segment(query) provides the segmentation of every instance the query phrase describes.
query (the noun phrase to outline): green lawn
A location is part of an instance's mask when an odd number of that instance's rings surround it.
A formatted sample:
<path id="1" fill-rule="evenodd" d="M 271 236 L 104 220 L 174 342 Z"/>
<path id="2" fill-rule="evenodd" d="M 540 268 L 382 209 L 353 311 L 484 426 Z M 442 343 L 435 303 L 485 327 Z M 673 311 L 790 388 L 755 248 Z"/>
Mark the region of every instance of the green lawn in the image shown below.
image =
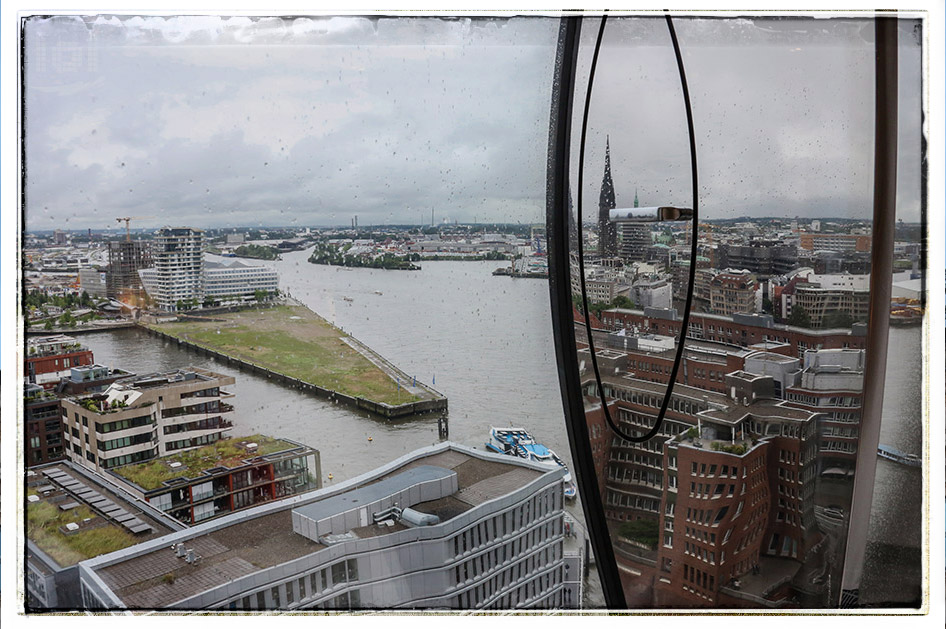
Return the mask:
<path id="1" fill-rule="evenodd" d="M 111 524 L 66 535 L 59 531 L 59 527 L 71 522 L 81 523 L 84 518 L 94 518 L 102 521 L 85 505 L 63 512 L 57 506 L 42 501 L 27 504 L 27 536 L 62 567 L 72 566 L 81 561 L 133 545 L 138 542 L 133 535 L 118 527 Z"/>
<path id="2" fill-rule="evenodd" d="M 165 323 L 153 327 L 163 332 L 265 367 L 277 372 L 344 394 L 394 405 L 415 401 L 421 398 L 408 394 L 377 367 L 341 340 L 345 334 L 304 307 L 294 306 L 281 306 L 269 309 L 256 309 L 212 316 L 217 321 L 192 321 Z"/>
<path id="3" fill-rule="evenodd" d="M 145 490 L 157 489 L 164 481 L 182 477 L 194 478 L 209 468 L 220 466 L 233 467 L 239 465 L 242 460 L 254 456 L 260 456 L 297 447 L 288 442 L 261 435 L 255 435 L 248 437 L 230 438 L 213 444 L 156 459 L 143 463 L 113 468 L 113 472 L 133 482 Z M 258 449 L 256 455 L 250 455 L 243 449 L 236 445 L 243 441 L 258 443 Z M 170 462 L 180 462 L 183 466 L 175 468 L 170 467 Z"/>

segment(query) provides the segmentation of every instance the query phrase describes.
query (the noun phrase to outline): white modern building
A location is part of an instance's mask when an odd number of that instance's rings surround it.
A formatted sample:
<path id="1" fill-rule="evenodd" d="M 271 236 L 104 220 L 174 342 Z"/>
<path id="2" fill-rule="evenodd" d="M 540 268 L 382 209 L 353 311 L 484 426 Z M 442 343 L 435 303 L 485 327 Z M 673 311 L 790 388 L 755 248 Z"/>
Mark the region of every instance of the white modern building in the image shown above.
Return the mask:
<path id="1" fill-rule="evenodd" d="M 247 610 L 450 609 L 539 609 L 577 607 L 580 603 L 581 563 L 567 560 L 562 467 L 551 468 L 509 456 L 495 455 L 447 442 L 418 450 L 368 473 L 339 484 L 199 524 L 194 527 L 78 563 L 83 607 L 90 609 Z"/>
<path id="2" fill-rule="evenodd" d="M 278 273 L 273 269 L 268 267 L 247 265 L 239 261 L 234 260 L 227 262 L 204 261 L 203 297 L 217 300 L 226 299 L 240 299 L 247 300 L 254 299 L 257 291 L 262 291 L 273 295 L 278 289 Z"/>
<path id="3" fill-rule="evenodd" d="M 180 302 L 190 302 L 196 305 L 203 300 L 203 250 L 204 242 L 202 230 L 188 227 L 172 228 L 161 228 L 156 234 L 153 254 L 154 274 L 139 272 L 143 282 L 148 279 L 153 289 L 148 292 L 155 300 L 160 308 L 167 311 L 176 311 Z"/>

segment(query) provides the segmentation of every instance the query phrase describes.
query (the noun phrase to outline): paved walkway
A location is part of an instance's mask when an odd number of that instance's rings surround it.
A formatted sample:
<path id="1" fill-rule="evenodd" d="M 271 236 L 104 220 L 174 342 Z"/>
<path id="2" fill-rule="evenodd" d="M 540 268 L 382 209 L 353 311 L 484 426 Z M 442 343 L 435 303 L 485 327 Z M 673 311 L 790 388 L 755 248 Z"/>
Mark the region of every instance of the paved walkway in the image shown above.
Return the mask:
<path id="1" fill-rule="evenodd" d="M 413 387 L 414 379 L 353 337 L 345 336 L 339 338 L 362 355 L 380 369 L 394 381 L 400 383 L 401 388 L 408 393 L 416 396 L 421 399 L 434 399 L 442 396 L 434 390 L 419 382 Z"/>

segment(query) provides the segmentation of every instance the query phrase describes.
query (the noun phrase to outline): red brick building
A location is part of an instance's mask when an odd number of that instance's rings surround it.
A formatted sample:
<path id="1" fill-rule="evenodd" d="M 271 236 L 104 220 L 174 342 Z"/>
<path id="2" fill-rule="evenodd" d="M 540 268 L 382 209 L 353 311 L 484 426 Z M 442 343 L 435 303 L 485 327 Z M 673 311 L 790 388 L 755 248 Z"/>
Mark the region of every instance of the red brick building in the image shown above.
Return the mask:
<path id="1" fill-rule="evenodd" d="M 85 366 L 93 364 L 93 354 L 91 350 L 78 343 L 75 338 L 63 335 L 28 338 L 24 368 L 24 372 L 28 382 L 38 384 L 46 388 L 52 388 L 64 377 L 68 376 L 72 367 Z"/>
<path id="2" fill-rule="evenodd" d="M 637 605 L 671 607 L 759 606 L 771 590 L 787 586 L 796 575 L 824 561 L 816 553 L 822 540 L 814 519 L 815 460 L 818 453 L 818 412 L 789 407 L 785 402 L 773 399 L 773 378 L 736 371 L 725 375 L 726 396 L 686 386 L 676 386 L 661 432 L 647 443 L 634 443 L 613 437 L 603 496 L 607 517 L 614 522 L 644 519 L 657 521 L 660 540 L 654 553 L 617 553 L 625 588 Z M 618 374 L 604 377 L 605 396 L 615 399 L 621 430 L 641 434 L 653 426 L 665 387 Z M 761 595 L 748 595 L 739 591 L 738 581 L 750 574 Z M 589 377 L 583 383 L 586 395 L 594 393 L 596 385 Z"/>
<path id="3" fill-rule="evenodd" d="M 807 349 L 863 349 L 866 345 L 866 327 L 855 326 L 849 333 L 836 330 L 818 330 L 773 324 L 768 316 L 757 316 L 735 317 L 698 313 L 691 313 L 687 339 L 705 340 L 745 347 L 768 342 L 790 344 L 795 356 L 802 357 Z M 666 317 L 663 311 L 644 312 L 639 310 L 619 309 L 604 310 L 601 318 L 604 329 L 614 331 L 636 327 L 641 332 L 678 338 L 681 325 L 680 319 Z"/>

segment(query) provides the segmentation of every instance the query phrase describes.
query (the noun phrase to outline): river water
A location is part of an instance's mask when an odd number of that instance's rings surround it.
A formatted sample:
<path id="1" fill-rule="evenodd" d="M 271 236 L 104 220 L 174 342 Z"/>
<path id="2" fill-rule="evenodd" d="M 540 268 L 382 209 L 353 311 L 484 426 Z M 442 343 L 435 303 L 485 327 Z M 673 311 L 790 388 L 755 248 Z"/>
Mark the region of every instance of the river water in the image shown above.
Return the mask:
<path id="1" fill-rule="evenodd" d="M 308 251 L 287 253 L 271 265 L 279 271 L 281 288 L 421 381 L 432 385 L 449 398 L 449 440 L 482 449 L 490 426 L 524 426 L 571 464 L 557 375 L 546 281 L 503 277 L 490 274 L 503 262 L 424 262 L 416 272 L 340 268 L 307 263 Z M 133 329 L 82 336 L 99 363 L 145 373 L 193 365 L 236 376 L 232 435 L 239 436 L 258 432 L 299 441 L 320 450 L 324 482 L 337 482 L 363 473 L 415 449 L 439 442 L 435 416 L 388 421 L 294 391 L 197 355 Z M 920 471 L 881 460 L 878 464 L 868 572 L 883 572 L 903 555 L 891 548 L 920 548 Z M 920 328 L 892 328 L 881 442 L 907 452 L 920 453 L 922 444 Z M 895 580 L 871 582 L 880 599 L 886 599 L 887 588 L 903 588 L 903 582 L 919 582 L 919 567 L 911 561 L 899 566 Z M 593 581 L 588 587 L 585 605 L 601 606 L 600 588 Z M 569 509 L 583 521 L 578 503 Z M 904 579 L 904 571 L 916 572 L 915 578 Z"/>

